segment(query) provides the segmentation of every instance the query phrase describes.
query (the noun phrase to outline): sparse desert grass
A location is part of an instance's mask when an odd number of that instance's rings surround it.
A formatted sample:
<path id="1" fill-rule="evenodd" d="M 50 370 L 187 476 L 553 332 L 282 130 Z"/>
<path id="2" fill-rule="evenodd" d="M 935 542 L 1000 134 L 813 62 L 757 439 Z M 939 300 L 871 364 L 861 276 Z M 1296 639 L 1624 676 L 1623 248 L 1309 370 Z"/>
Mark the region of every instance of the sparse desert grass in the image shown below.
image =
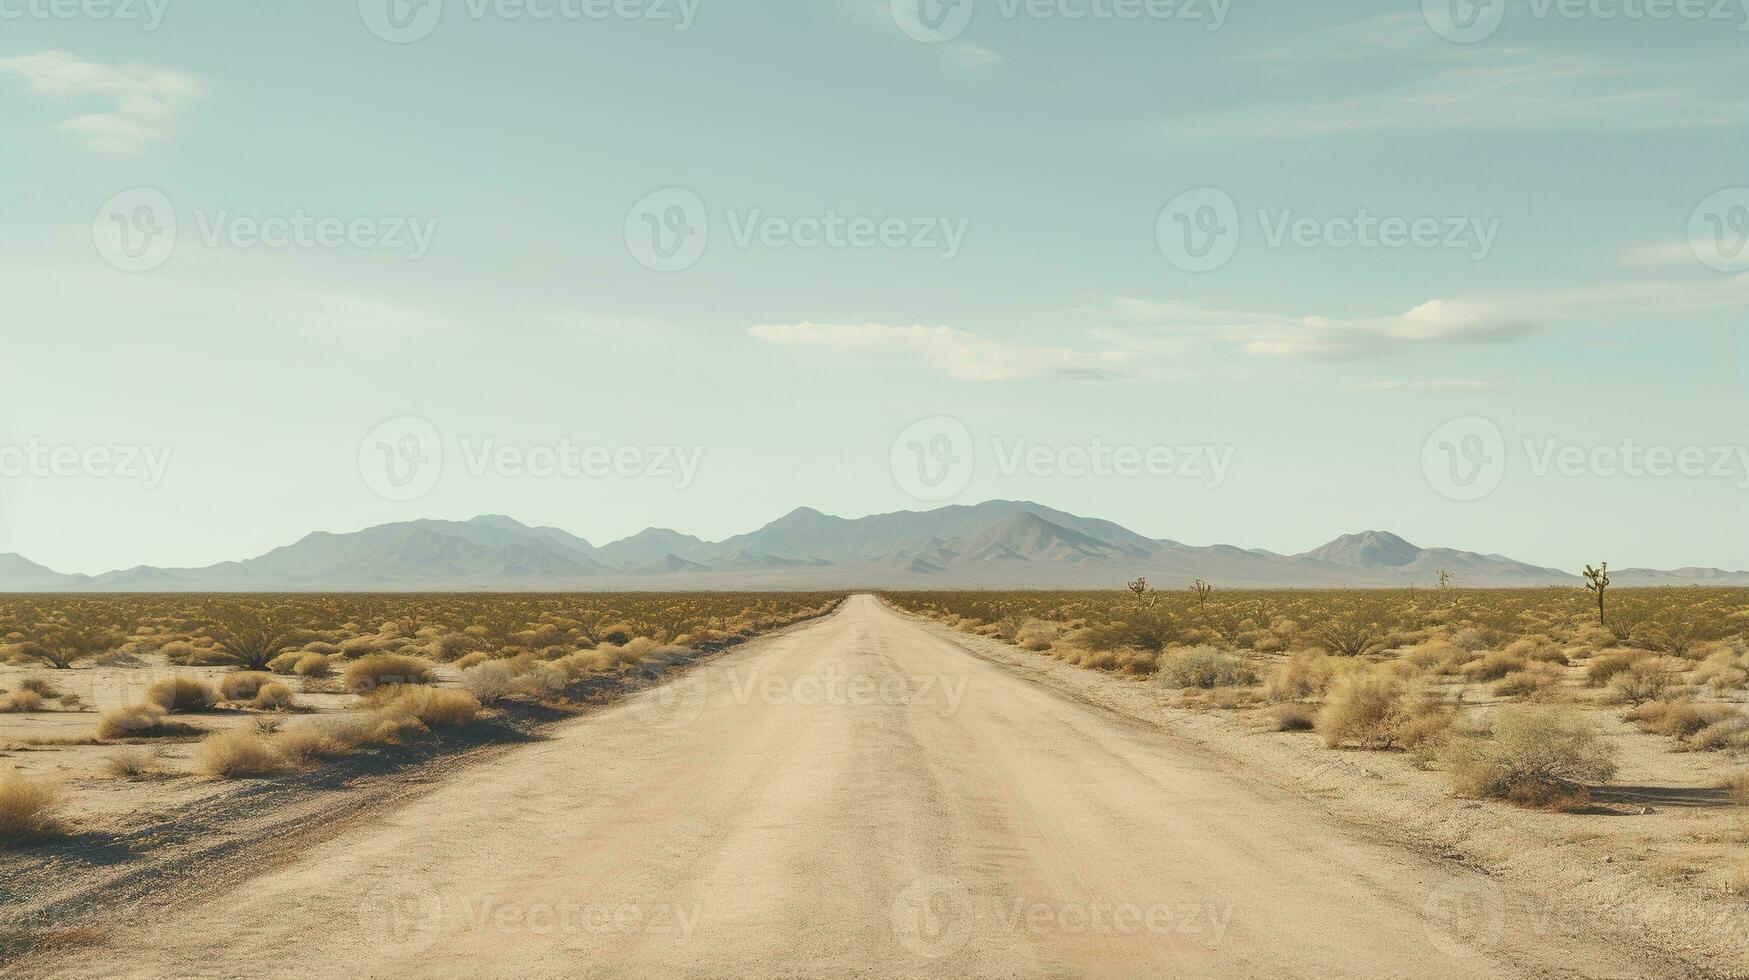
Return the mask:
<path id="1" fill-rule="evenodd" d="M 1196 646 L 1165 651 L 1158 659 L 1155 676 L 1161 685 L 1174 688 L 1209 688 L 1251 685 L 1257 682 L 1256 673 L 1237 656 L 1210 646 Z"/>
<path id="2" fill-rule="evenodd" d="M 260 689 L 266 685 L 275 682 L 271 673 L 244 671 L 225 675 L 219 683 L 218 689 L 223 700 L 230 702 L 245 702 L 254 699 Z"/>
<path id="3" fill-rule="evenodd" d="M 1452 725 L 1454 710 L 1419 683 L 1383 672 L 1356 671 L 1342 675 L 1332 684 L 1325 703 L 1316 720 L 1316 729 L 1329 747 L 1354 747 L 1370 749 L 1416 749 L 1445 732 Z"/>
<path id="4" fill-rule="evenodd" d="M 54 833 L 59 829 L 55 814 L 61 794 L 49 784 L 14 773 L 0 778 L 0 845 L 27 841 Z"/>
<path id="5" fill-rule="evenodd" d="M 202 774 L 212 778 L 236 778 L 270 774 L 286 767 L 286 757 L 280 753 L 271 740 L 258 732 L 246 731 L 233 731 L 212 735 L 201 743 L 196 756 L 197 768 Z"/>
<path id="6" fill-rule="evenodd" d="M 201 729 L 171 720 L 168 711 L 157 703 L 146 703 L 114 709 L 103 714 L 100 718 L 96 735 L 100 740 L 109 741 L 136 738 L 161 738 L 199 734 Z"/>
<path id="7" fill-rule="evenodd" d="M 1530 700 L 1546 700 L 1558 697 L 1565 674 L 1561 667 L 1552 662 L 1532 661 L 1523 669 L 1509 673 L 1494 683 L 1491 690 L 1496 697 L 1519 698 Z"/>
<path id="8" fill-rule="evenodd" d="M 199 712 L 211 710 L 221 699 L 211 684 L 190 676 L 178 675 L 160 680 L 151 685 L 146 694 L 146 701 L 172 713 L 181 712 Z"/>
<path id="9" fill-rule="evenodd" d="M 1319 710 L 1312 706 L 1294 703 L 1278 704 L 1273 711 L 1277 731 L 1314 731 Z"/>
<path id="10" fill-rule="evenodd" d="M 139 779 L 153 774 L 157 771 L 159 759 L 158 753 L 144 749 L 124 749 L 108 754 L 104 760 L 104 771 L 112 777 L 120 779 Z"/>
<path id="11" fill-rule="evenodd" d="M 250 706 L 258 710 L 273 711 L 281 711 L 290 710 L 296 707 L 296 698 L 293 691 L 283 683 L 269 682 L 258 687 L 250 702 Z"/>
<path id="12" fill-rule="evenodd" d="M 323 720 L 310 722 L 289 728 L 280 734 L 274 744 L 280 753 L 291 765 L 306 767 L 323 760 L 344 757 L 356 751 L 365 736 L 360 726 Z"/>
<path id="13" fill-rule="evenodd" d="M 393 654 L 371 653 L 347 665 L 341 679 L 342 685 L 354 694 L 365 694 L 387 687 L 427 684 L 432 680 L 431 664 L 421 659 Z"/>
<path id="14" fill-rule="evenodd" d="M 0 695 L 0 714 L 35 712 L 42 709 L 43 697 L 35 691 L 21 688 L 8 694 Z"/>
<path id="15" fill-rule="evenodd" d="M 22 679 L 16 684 L 16 692 L 31 692 L 43 699 L 53 699 L 61 696 L 48 678 L 40 676 L 30 676 Z"/>
<path id="16" fill-rule="evenodd" d="M 1613 780 L 1617 770 L 1614 749 L 1600 738 L 1594 724 L 1573 709 L 1538 706 L 1508 706 L 1495 713 L 1488 733 L 1474 733 L 1449 740 L 1439 757 L 1449 772 L 1454 790 L 1461 796 L 1504 799 L 1523 806 L 1571 810 L 1588 802 L 1588 784 Z"/>
<path id="17" fill-rule="evenodd" d="M 1294 701 L 1322 697 L 1338 676 L 1361 668 L 1361 664 L 1351 658 L 1335 658 L 1321 651 L 1302 651 L 1271 673 L 1265 685 L 1265 694 L 1271 701 Z"/>
<path id="18" fill-rule="evenodd" d="M 1726 781 L 1723 788 L 1726 790 L 1734 804 L 1738 806 L 1749 807 L 1749 771 L 1745 771 L 1736 774 Z"/>

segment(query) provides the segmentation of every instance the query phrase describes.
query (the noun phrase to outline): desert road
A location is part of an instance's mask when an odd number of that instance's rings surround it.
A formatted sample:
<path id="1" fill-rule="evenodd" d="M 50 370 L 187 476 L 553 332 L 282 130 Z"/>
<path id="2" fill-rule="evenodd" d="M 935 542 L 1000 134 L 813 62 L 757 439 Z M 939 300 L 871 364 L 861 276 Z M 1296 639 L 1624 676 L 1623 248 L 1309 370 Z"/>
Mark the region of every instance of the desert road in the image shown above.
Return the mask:
<path id="1" fill-rule="evenodd" d="M 1082 703 L 969 652 L 947 632 L 858 595 L 831 616 L 749 644 L 665 685 L 559 727 L 551 737 L 470 769 L 400 807 L 369 818 L 221 894 L 49 965 L 55 975 L 86 977 L 497 977 L 1638 976 L 1646 971 L 1601 942 L 1516 913 L 1527 899 L 1466 868 L 1420 856 L 1337 823 L 1308 802 L 1253 781 L 1161 730 Z"/>

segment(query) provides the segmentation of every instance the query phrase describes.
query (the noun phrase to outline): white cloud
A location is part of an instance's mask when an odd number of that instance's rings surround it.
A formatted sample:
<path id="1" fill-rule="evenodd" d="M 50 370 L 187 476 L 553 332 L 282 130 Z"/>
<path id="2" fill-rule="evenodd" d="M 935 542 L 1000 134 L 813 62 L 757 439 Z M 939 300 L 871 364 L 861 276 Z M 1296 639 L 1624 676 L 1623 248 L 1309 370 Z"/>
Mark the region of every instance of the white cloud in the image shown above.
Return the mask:
<path id="1" fill-rule="evenodd" d="M 74 135 L 93 149 L 118 154 L 138 154 L 174 135 L 183 110 L 204 93 L 200 81 L 190 74 L 135 65 L 115 67 L 89 62 L 63 51 L 48 51 L 0 60 L 0 71 L 24 78 L 27 92 L 66 102 L 103 100 L 111 104 L 108 111 L 84 113 L 66 120 L 57 127 Z"/>
<path id="2" fill-rule="evenodd" d="M 1514 311 L 1484 304 L 1434 300 L 1395 316 L 1366 317 L 1292 316 L 1206 309 L 1120 298 L 1114 304 L 1127 319 L 1147 324 L 1166 334 L 1233 345 L 1245 354 L 1262 357 L 1302 357 L 1324 359 L 1352 359 L 1385 355 L 1401 347 L 1420 344 L 1501 342 L 1513 340 L 1529 332 L 1532 326 Z M 1109 340 L 1119 339 L 1121 332 L 1105 331 L 1100 335 Z"/>
<path id="3" fill-rule="evenodd" d="M 914 356 L 931 368 L 956 379 L 976 381 L 1004 381 L 1037 380 L 1057 381 L 1122 379 L 1136 373 L 1130 352 L 1089 352 L 1013 344 L 946 327 L 914 325 L 797 323 L 753 326 L 748 333 L 764 342 L 785 346 L 853 353 L 896 354 Z"/>

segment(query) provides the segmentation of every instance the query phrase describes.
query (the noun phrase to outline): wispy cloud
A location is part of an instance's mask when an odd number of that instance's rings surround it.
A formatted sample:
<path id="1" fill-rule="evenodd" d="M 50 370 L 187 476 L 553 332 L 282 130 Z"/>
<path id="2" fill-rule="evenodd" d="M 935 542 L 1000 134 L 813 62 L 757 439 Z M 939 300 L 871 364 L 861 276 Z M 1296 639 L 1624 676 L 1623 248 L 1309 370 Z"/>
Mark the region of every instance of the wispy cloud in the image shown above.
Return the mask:
<path id="1" fill-rule="evenodd" d="M 70 103 L 100 101 L 109 103 L 108 111 L 82 113 L 64 121 L 58 126 L 98 151 L 121 154 L 138 154 L 168 139 L 177 129 L 183 110 L 204 93 L 200 81 L 190 74 L 135 65 L 111 66 L 90 62 L 60 50 L 0 59 L 0 71 L 24 78 L 27 92 Z"/>
<path id="2" fill-rule="evenodd" d="M 1436 299 L 1398 315 L 1364 316 L 1289 315 L 1215 309 L 1126 297 L 1113 299 L 1107 308 L 1128 325 L 1094 330 L 1093 336 L 1114 349 L 1189 356 L 1209 345 L 1226 346 L 1250 357 L 1325 360 L 1353 360 L 1380 357 L 1431 346 L 1514 342 L 1541 330 L 1572 324 L 1640 316 L 1692 315 L 1749 309 L 1749 273 L 1692 280 L 1647 280 L 1616 282 L 1547 292 L 1509 293 L 1464 300 Z"/>
<path id="3" fill-rule="evenodd" d="M 1399 315 L 1368 317 L 1294 316 L 1199 308 L 1180 304 L 1122 298 L 1115 301 L 1116 308 L 1125 318 L 1173 338 L 1200 340 L 1235 346 L 1244 354 L 1261 357 L 1290 357 L 1339 360 L 1382 356 L 1411 345 L 1508 342 L 1529 333 L 1533 327 L 1522 311 L 1481 303 L 1432 300 Z M 1108 341 L 1120 341 L 1129 331 L 1105 330 L 1097 335 Z"/>
<path id="4" fill-rule="evenodd" d="M 1394 14 L 1322 30 L 1240 58 L 1276 70 L 1296 91 L 1306 89 L 1319 67 L 1347 65 L 1335 78 L 1351 76 L 1354 63 L 1368 63 L 1377 69 L 1367 91 L 1322 100 L 1272 96 L 1254 105 L 1233 105 L 1170 120 L 1164 128 L 1175 135 L 1208 138 L 1277 138 L 1310 137 L 1378 130 L 1539 129 L 1550 127 L 1598 131 L 1630 131 L 1701 127 L 1740 127 L 1749 122 L 1749 101 L 1735 81 L 1742 71 L 1738 61 L 1695 57 L 1676 64 L 1645 58 L 1628 60 L 1593 54 L 1519 47 L 1450 44 L 1433 35 L 1419 14 Z"/>
<path id="5" fill-rule="evenodd" d="M 1031 380 L 1060 381 L 1115 380 L 1134 375 L 1136 369 L 1132 353 L 1120 351 L 1086 351 L 1014 344 L 947 327 L 914 325 L 797 323 L 753 326 L 748 332 L 759 341 L 783 346 L 850 353 L 905 355 L 921 360 L 925 366 L 956 379 L 976 381 L 1010 381 Z"/>

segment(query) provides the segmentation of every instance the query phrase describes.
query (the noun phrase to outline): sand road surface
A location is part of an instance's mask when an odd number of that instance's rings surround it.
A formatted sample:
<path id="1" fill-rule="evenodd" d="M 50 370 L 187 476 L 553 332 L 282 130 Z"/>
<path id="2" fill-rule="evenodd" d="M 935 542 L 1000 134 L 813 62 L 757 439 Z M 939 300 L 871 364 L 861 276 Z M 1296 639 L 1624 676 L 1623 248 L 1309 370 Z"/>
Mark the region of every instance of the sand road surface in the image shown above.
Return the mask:
<path id="1" fill-rule="evenodd" d="M 553 737 L 465 771 L 413 801 L 364 821 L 226 892 L 118 933 L 105 945 L 47 965 L 54 976 L 662 977 L 1637 976 L 1653 972 L 1602 941 L 1534 912 L 1538 903 L 1472 871 L 1370 838 L 1159 730 L 1097 709 L 971 655 L 943 631 L 858 595 L 829 617 L 743 647 L 659 688 L 558 728 Z"/>

